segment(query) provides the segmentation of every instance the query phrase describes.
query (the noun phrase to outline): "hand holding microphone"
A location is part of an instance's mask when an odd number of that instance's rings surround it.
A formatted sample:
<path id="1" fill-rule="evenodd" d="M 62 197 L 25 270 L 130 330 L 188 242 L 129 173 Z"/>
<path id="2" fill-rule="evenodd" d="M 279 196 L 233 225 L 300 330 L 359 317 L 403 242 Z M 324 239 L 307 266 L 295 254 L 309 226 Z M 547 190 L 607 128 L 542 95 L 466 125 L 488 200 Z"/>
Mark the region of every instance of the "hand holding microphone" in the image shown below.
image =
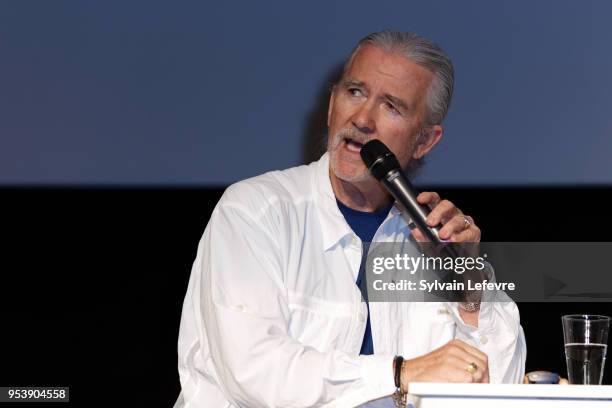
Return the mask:
<path id="1" fill-rule="evenodd" d="M 459 243 L 464 242 L 479 242 L 481 233 L 471 217 L 464 215 L 454 204 L 447 200 L 441 200 L 438 194 L 434 192 L 424 192 L 419 194 L 404 174 L 396 157 L 380 140 L 374 139 L 363 145 L 360 152 L 363 161 L 374 177 L 379 180 L 395 199 L 403 213 L 409 215 L 417 228 L 412 230 L 416 240 L 421 242 L 428 241 L 444 246 L 447 242 Z"/>
<path id="2" fill-rule="evenodd" d="M 446 243 L 460 243 L 465 242 L 476 243 L 480 241 L 480 230 L 474 223 L 472 218 L 464 215 L 454 204 L 447 200 L 441 200 L 438 194 L 434 192 L 426 192 L 419 194 L 404 174 L 398 161 L 394 154 L 379 140 L 373 139 L 362 146 L 360 153 L 363 161 L 374 177 L 381 182 L 384 186 L 395 199 L 403 214 L 409 216 L 416 226 L 412 231 L 414 238 L 420 242 L 430 241 L 434 244 L 434 252 L 447 257 L 456 258 L 463 254 L 457 252 L 457 247 Z M 459 303 L 461 316 L 465 322 L 474 326 L 478 326 L 478 311 L 480 307 L 480 294 L 467 291 L 463 293 L 463 300 Z M 477 245 L 468 245 L 468 250 L 473 258 L 478 255 Z M 460 279 L 467 280 L 471 278 L 472 273 L 463 273 Z M 478 281 L 484 278 L 480 273 L 476 277 Z M 406 219 L 407 224 L 411 221 Z M 431 211 L 428 205 L 432 207 Z"/>

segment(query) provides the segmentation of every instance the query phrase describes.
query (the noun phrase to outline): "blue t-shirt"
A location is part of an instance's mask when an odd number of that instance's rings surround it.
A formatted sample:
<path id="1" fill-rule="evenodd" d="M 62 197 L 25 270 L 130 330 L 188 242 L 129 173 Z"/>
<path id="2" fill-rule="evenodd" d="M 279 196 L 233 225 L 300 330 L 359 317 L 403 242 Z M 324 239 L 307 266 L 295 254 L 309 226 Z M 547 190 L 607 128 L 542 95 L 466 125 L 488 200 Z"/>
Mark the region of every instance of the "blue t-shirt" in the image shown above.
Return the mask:
<path id="1" fill-rule="evenodd" d="M 387 216 L 393 204 L 393 202 L 382 208 L 374 212 L 364 212 L 355 210 L 348 207 L 338 200 L 336 200 L 339 208 L 345 219 L 351 228 L 362 241 L 362 256 L 360 268 L 356 284 L 360 289 L 364 299 L 368 308 L 368 317 L 360 354 L 367 355 L 374 353 L 370 321 L 369 304 L 367 300 L 367 295 L 365 273 L 365 267 L 366 259 L 370 243 L 377 230 Z"/>

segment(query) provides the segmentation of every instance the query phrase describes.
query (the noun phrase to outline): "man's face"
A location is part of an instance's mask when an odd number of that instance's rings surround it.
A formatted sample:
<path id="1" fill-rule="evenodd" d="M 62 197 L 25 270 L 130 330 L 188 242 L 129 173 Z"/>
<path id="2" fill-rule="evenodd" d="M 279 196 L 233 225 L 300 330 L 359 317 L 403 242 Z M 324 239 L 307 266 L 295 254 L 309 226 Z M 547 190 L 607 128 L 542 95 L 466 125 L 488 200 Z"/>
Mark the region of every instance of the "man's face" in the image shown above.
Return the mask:
<path id="1" fill-rule="evenodd" d="M 380 139 L 396 156 L 404 169 L 411 160 L 423 157 L 439 140 L 442 134 L 442 128 L 436 125 L 428 129 L 425 136 L 420 136 L 427 116 L 426 101 L 427 91 L 434 75 L 426 69 L 397 54 L 389 53 L 369 44 L 360 48 L 345 73 L 339 85 L 335 87 L 331 95 L 328 113 L 328 124 L 329 130 L 328 147 L 332 172 L 337 178 L 349 182 L 363 182 L 372 180 L 359 155 L 361 145 L 372 139 Z"/>

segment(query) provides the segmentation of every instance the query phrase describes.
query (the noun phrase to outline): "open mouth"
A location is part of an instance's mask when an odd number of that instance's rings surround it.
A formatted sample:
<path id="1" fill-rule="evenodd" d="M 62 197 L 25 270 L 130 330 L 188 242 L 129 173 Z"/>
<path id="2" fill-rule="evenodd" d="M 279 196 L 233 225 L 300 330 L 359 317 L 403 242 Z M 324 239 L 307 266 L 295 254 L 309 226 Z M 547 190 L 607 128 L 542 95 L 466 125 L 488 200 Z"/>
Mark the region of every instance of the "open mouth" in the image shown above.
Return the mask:
<path id="1" fill-rule="evenodd" d="M 348 150 L 354 152 L 359 153 L 363 145 L 363 143 L 361 143 L 351 138 L 344 138 L 344 141 L 346 146 Z"/>

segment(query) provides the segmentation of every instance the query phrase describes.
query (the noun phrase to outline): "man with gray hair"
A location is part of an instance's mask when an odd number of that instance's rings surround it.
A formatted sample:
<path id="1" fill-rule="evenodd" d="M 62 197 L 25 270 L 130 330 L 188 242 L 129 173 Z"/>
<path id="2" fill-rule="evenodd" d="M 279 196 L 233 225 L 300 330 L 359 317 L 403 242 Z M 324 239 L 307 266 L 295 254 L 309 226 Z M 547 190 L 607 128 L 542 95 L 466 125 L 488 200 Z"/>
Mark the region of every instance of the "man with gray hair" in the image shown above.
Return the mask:
<path id="1" fill-rule="evenodd" d="M 525 342 L 516 305 L 511 302 L 472 304 L 453 303 L 363 302 L 359 286 L 363 285 L 364 259 L 370 242 L 400 242 L 413 246 L 426 239 L 418 229 L 411 230 L 388 194 L 369 173 L 359 156 L 362 145 L 373 139 L 381 140 L 394 152 L 403 168 L 408 169 L 424 157 L 442 139 L 443 123 L 453 91 L 453 69 L 451 61 L 438 46 L 414 34 L 386 31 L 369 35 L 360 41 L 345 65 L 341 79 L 331 92 L 327 122 L 329 130 L 327 151 L 318 162 L 282 171 L 275 171 L 231 185 L 216 206 L 199 245 L 183 307 L 178 349 L 182 391 L 176 407 L 352 407 L 386 399 L 394 393 L 398 404 L 409 391 L 409 382 L 519 382 L 524 374 Z M 451 201 L 443 200 L 433 191 L 419 194 L 418 201 L 433 208 L 427 219 L 429 226 L 443 225 L 438 235 L 452 242 L 480 242 L 480 231 L 472 217 L 463 214 Z"/>

